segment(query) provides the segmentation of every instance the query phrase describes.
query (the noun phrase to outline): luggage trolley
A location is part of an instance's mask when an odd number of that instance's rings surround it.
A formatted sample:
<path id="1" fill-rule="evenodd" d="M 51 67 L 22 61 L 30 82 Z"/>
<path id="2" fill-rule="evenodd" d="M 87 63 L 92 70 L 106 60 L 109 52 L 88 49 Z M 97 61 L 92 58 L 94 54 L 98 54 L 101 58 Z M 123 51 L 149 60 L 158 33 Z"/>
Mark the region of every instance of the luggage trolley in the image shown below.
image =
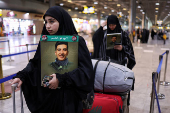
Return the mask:
<path id="1" fill-rule="evenodd" d="M 121 96 L 123 102 L 123 106 L 122 107 L 123 113 L 129 113 L 129 106 L 127 105 L 128 99 L 127 101 L 129 93 L 129 92 L 126 93 L 118 96 Z M 12 90 L 13 105 L 13 113 L 16 113 L 15 96 L 15 91 L 18 85 L 18 83 L 17 83 L 15 84 L 14 84 L 11 86 Z M 21 113 L 24 113 L 23 102 L 22 89 L 20 86 L 20 94 L 21 108 Z M 126 66 L 127 68 L 128 59 L 126 58 L 121 62 L 119 62 L 115 61 L 115 63 Z M 109 61 L 114 62 L 114 61 L 113 61 L 109 59 Z"/>
<path id="2" fill-rule="evenodd" d="M 16 83 L 11 86 L 12 90 L 12 94 L 13 104 L 13 113 L 16 113 L 16 109 L 15 100 L 15 91 L 18 85 L 18 83 Z M 22 88 L 20 86 L 20 93 L 21 107 L 21 113 L 24 113 L 23 104 L 23 99 L 22 92 Z"/>
<path id="3" fill-rule="evenodd" d="M 132 90 L 128 90 L 128 91 L 121 93 L 110 93 L 112 92 L 108 93 L 110 92 L 95 91 L 96 93 L 100 93 L 102 95 L 103 94 L 105 96 L 114 95 L 112 96 L 116 95 L 115 96 L 117 95 L 120 96 L 123 102 L 122 109 L 121 111 L 119 110 L 120 113 L 129 113 L 129 108 L 128 104 L 130 103 L 128 99 L 131 99 L 129 98 L 130 96 L 130 91 Z M 96 65 L 99 65 L 97 63 L 100 61 L 106 61 L 121 65 L 125 66 L 126 68 L 128 63 L 128 59 L 126 56 L 121 62 L 111 59 L 108 57 L 107 60 L 103 60 L 99 58 L 97 59 L 93 59 L 98 61 L 94 64 L 93 63 L 95 72 L 97 67 Z M 133 88 L 133 85 L 132 86 Z"/>

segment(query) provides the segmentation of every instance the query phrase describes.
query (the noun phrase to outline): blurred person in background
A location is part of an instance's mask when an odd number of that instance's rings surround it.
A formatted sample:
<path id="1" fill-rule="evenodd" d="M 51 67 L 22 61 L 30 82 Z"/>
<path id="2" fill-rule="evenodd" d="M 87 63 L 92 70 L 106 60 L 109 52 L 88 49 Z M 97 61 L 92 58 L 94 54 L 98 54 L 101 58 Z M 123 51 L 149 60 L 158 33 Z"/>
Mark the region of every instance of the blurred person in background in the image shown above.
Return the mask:
<path id="1" fill-rule="evenodd" d="M 128 35 L 127 33 L 123 31 L 121 27 L 118 19 L 117 16 L 114 15 L 110 15 L 107 19 L 107 21 L 103 22 L 100 27 L 94 34 L 92 39 L 93 41 L 94 49 L 94 53 L 93 58 L 104 58 L 102 59 L 106 60 L 106 56 L 109 57 L 114 60 L 121 62 L 126 56 L 128 59 L 128 63 L 127 67 L 131 69 L 135 66 L 136 63 L 134 54 L 133 47 L 130 40 Z M 109 50 L 106 50 L 106 38 L 108 33 L 121 33 L 122 37 L 122 45 L 115 45 L 113 49 Z M 107 24 L 107 30 L 103 30 L 103 26 L 104 28 Z"/>
<path id="2" fill-rule="evenodd" d="M 135 29 L 131 28 L 134 30 L 132 30 L 133 40 L 133 44 L 134 42 L 136 33 Z"/>
<path id="3" fill-rule="evenodd" d="M 117 16 L 113 15 L 109 15 L 111 16 L 108 16 L 107 21 L 103 22 L 98 30 L 94 34 L 92 39 L 94 47 L 94 51 L 93 58 L 99 58 L 105 60 L 107 60 L 107 57 L 110 57 L 111 61 L 117 63 L 116 61 L 120 62 L 124 61 L 125 57 L 129 58 L 128 59 L 128 63 L 127 66 L 130 70 L 131 69 L 135 66 L 136 63 L 134 54 L 133 47 L 130 40 L 128 35 L 127 33 L 123 31 L 121 27 L 118 19 Z M 121 33 L 122 40 L 122 44 L 120 45 L 114 45 L 114 47 L 115 48 L 106 50 L 106 43 L 107 34 L 111 34 L 112 33 Z M 126 102 L 128 103 L 124 106 L 127 106 L 127 111 L 124 112 L 128 113 L 129 111 L 128 107 L 130 104 L 130 92 L 129 90 L 127 101 L 123 102 L 126 103 Z M 103 26 L 104 28 L 107 24 L 107 30 L 103 30 Z M 134 90 L 134 87 L 131 89 Z M 123 65 L 125 64 L 120 63 Z"/>

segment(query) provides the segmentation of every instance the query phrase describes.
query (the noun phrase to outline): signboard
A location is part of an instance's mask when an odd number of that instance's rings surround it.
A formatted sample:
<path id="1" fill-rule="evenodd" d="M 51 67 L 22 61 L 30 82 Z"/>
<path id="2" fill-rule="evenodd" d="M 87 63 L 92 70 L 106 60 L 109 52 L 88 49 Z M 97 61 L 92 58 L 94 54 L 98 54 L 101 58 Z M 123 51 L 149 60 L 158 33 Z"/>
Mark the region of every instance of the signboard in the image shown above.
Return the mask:
<path id="1" fill-rule="evenodd" d="M 85 6 L 83 12 L 83 13 L 87 14 L 88 13 L 92 13 L 90 14 L 95 13 L 94 7 L 89 7 Z"/>
<path id="2" fill-rule="evenodd" d="M 64 73 L 72 71 L 78 67 L 78 46 L 79 36 L 63 35 L 42 35 L 40 40 L 41 50 L 41 83 L 42 87 L 44 85 L 48 86 L 49 85 L 49 81 L 52 79 L 51 76 L 53 74 L 59 73 L 60 74 L 64 74 Z"/>

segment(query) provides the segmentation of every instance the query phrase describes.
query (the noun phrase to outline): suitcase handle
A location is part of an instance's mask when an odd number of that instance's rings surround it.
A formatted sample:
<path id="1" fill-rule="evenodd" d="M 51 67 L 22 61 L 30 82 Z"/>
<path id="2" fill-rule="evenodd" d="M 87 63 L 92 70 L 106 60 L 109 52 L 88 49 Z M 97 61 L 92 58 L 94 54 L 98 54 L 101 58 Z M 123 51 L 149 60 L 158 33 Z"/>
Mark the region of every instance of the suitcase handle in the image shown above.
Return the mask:
<path id="1" fill-rule="evenodd" d="M 11 85 L 12 93 L 13 97 L 12 95 L 13 101 L 13 113 L 16 113 L 16 109 L 15 100 L 15 91 L 18 85 L 18 83 L 13 84 Z M 20 88 L 20 93 L 21 107 L 21 113 L 24 113 L 23 104 L 22 90 L 21 86 Z"/>

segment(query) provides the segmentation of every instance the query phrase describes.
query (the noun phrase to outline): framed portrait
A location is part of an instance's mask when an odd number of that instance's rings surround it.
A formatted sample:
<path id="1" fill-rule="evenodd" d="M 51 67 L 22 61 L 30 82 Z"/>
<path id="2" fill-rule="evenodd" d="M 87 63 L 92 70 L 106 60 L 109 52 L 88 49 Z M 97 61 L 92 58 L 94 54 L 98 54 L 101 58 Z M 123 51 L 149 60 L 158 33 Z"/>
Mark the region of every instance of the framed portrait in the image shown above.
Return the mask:
<path id="1" fill-rule="evenodd" d="M 43 80 L 47 78 L 49 81 L 49 75 L 51 75 L 55 73 L 63 74 L 67 72 L 69 72 L 77 68 L 78 68 L 78 44 L 79 38 L 78 36 L 62 35 L 42 35 L 40 40 L 41 52 L 41 78 L 42 84 L 40 85 L 43 85 Z"/>
<path id="2" fill-rule="evenodd" d="M 107 47 L 106 45 L 106 49 L 113 49 L 115 45 L 122 45 L 122 40 L 121 33 L 114 33 L 110 34 L 107 34 L 107 38 L 106 41 L 107 39 L 106 43 Z"/>

